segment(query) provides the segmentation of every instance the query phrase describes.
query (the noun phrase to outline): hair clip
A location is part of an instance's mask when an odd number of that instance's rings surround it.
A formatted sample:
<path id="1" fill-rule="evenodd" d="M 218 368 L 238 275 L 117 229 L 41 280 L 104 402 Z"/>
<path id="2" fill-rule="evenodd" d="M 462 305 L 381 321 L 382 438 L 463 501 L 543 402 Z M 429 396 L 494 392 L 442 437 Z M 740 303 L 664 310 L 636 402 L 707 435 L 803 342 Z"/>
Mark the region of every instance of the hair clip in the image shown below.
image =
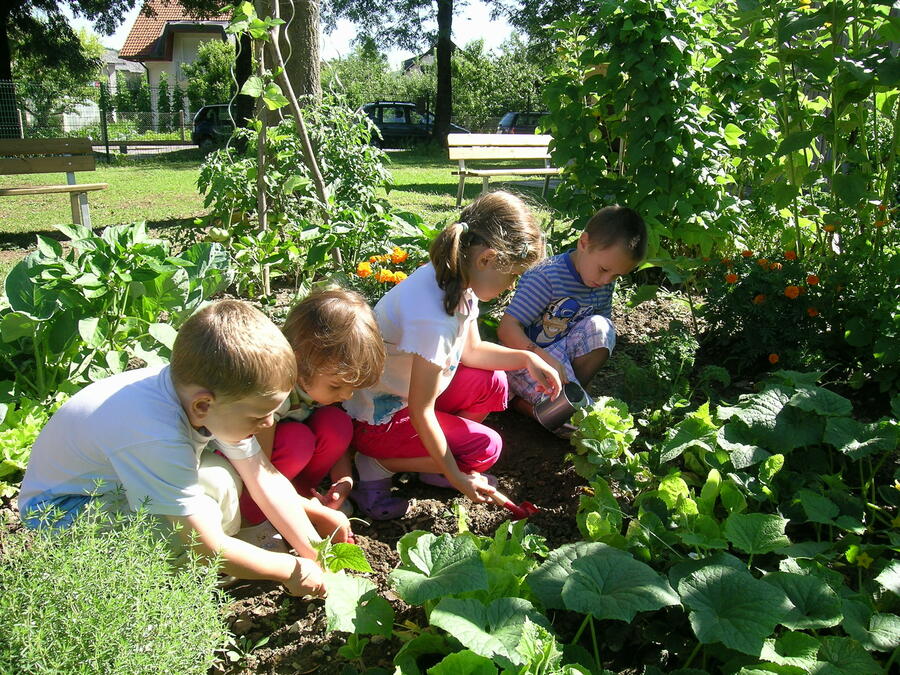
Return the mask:
<path id="1" fill-rule="evenodd" d="M 467 222 L 463 221 L 459 221 L 459 225 L 461 229 L 461 234 L 465 234 L 470 231 L 469 230 L 469 226 Z"/>

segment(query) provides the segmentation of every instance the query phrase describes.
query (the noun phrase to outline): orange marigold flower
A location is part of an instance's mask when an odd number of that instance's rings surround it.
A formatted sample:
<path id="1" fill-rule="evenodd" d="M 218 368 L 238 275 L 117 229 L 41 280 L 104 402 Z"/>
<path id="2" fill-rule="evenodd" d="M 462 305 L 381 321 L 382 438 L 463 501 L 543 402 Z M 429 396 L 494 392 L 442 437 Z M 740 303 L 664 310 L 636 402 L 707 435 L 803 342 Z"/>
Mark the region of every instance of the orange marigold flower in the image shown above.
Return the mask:
<path id="1" fill-rule="evenodd" d="M 744 250 L 740 253 L 743 257 L 748 258 L 753 256 L 753 252 L 750 250 Z"/>
<path id="2" fill-rule="evenodd" d="M 721 264 L 726 265 L 730 265 L 731 263 L 731 259 L 726 257 L 723 257 L 720 262 Z"/>
<path id="3" fill-rule="evenodd" d="M 369 261 L 370 264 L 373 264 L 378 262 L 379 261 L 379 257 L 377 256 L 370 256 Z"/>
<path id="4" fill-rule="evenodd" d="M 753 304 L 758 305 L 759 305 L 763 304 L 766 300 L 766 295 L 764 294 L 758 294 L 752 299 Z"/>
<path id="5" fill-rule="evenodd" d="M 806 310 L 808 316 L 813 317 L 817 316 L 820 312 L 814 307 L 808 307 Z"/>
<path id="6" fill-rule="evenodd" d="M 379 269 L 376 275 L 376 282 L 381 283 L 390 282 L 393 278 L 393 274 L 391 271 L 384 269 Z"/>
<path id="7" fill-rule="evenodd" d="M 757 264 L 761 266 L 761 267 L 765 267 L 767 266 L 769 261 L 765 258 L 761 258 L 757 260 Z"/>
<path id="8" fill-rule="evenodd" d="M 408 276 L 405 272 L 401 271 L 398 271 L 394 273 L 394 283 L 398 283 L 408 278 Z"/>
<path id="9" fill-rule="evenodd" d="M 786 260 L 795 260 L 797 259 L 797 255 L 795 251 L 791 250 L 788 250 L 783 253 Z"/>
<path id="10" fill-rule="evenodd" d="M 809 274 L 806 279 L 808 284 L 812 286 L 814 286 L 818 284 L 820 280 L 818 276 L 814 274 Z"/>
<path id="11" fill-rule="evenodd" d="M 739 278 L 737 274 L 731 273 L 725 275 L 725 281 L 729 284 L 733 284 L 737 282 Z"/>
<path id="12" fill-rule="evenodd" d="M 881 202 L 878 206 L 878 210 L 882 212 L 886 211 L 886 205 L 882 203 Z"/>
<path id="13" fill-rule="evenodd" d="M 884 220 L 876 220 L 874 223 L 874 227 L 881 227 L 886 224 L 886 221 Z"/>
<path id="14" fill-rule="evenodd" d="M 776 262 L 769 264 L 769 269 L 772 271 L 780 271 L 783 267 L 784 266 L 780 263 Z"/>
<path id="15" fill-rule="evenodd" d="M 829 233 L 832 233 L 836 231 L 836 226 L 830 224 L 824 226 L 823 230 Z"/>
<path id="16" fill-rule="evenodd" d="M 405 262 L 408 257 L 408 253 L 404 250 L 398 247 L 394 247 L 391 256 L 391 262 L 395 264 L 399 264 Z"/>
<path id="17" fill-rule="evenodd" d="M 363 261 L 358 264 L 356 271 L 357 276 L 364 278 L 370 276 L 372 273 L 371 267 L 371 263 Z"/>
<path id="18" fill-rule="evenodd" d="M 768 355 L 768 359 L 769 363 L 774 364 L 778 363 L 779 359 L 779 355 L 776 353 L 771 353 Z"/>
<path id="19" fill-rule="evenodd" d="M 785 288 L 784 293 L 785 296 L 791 299 L 796 299 L 800 294 L 801 290 L 799 286 L 794 285 L 790 285 Z"/>

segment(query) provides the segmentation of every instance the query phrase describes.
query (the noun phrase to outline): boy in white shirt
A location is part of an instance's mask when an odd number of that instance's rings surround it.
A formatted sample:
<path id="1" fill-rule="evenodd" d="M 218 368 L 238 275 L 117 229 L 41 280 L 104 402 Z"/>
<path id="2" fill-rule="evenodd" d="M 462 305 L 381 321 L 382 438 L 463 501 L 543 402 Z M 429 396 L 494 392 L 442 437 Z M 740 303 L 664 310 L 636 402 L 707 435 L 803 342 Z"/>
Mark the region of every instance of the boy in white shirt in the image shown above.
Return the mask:
<path id="1" fill-rule="evenodd" d="M 283 583 L 290 595 L 325 595 L 325 588 L 310 538 L 335 533 L 335 541 L 346 541 L 352 536 L 348 520 L 339 512 L 299 496 L 288 480 L 272 467 L 253 435 L 273 424 L 273 415 L 287 396 L 296 378 L 296 360 L 288 342 L 267 317 L 247 303 L 226 299 L 207 306 L 184 323 L 176 339 L 170 366 L 129 371 L 89 385 L 64 404 L 53 416 L 35 442 L 19 496 L 20 509 L 25 525 L 66 527 L 91 499 L 101 500 L 105 508 L 122 511 L 142 507 L 174 526 L 182 543 L 188 543 L 196 532 L 195 549 L 204 556 L 221 555 L 223 573 L 246 579 L 270 579 Z M 239 498 L 242 484 L 297 555 L 267 551 L 233 537 L 240 527 Z"/>

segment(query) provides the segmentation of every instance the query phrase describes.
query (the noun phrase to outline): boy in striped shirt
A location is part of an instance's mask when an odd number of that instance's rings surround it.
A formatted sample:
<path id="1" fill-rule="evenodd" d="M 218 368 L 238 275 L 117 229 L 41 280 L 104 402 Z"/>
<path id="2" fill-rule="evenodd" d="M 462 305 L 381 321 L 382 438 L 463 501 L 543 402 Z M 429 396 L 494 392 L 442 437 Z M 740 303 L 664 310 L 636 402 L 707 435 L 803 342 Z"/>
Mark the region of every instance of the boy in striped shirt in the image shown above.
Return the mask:
<path id="1" fill-rule="evenodd" d="M 646 255 L 648 235 L 645 223 L 639 214 L 627 207 L 609 206 L 600 210 L 589 220 L 574 249 L 547 259 L 521 276 L 513 298 L 498 327 L 498 336 L 502 344 L 512 348 L 532 350 L 557 370 L 563 382 L 578 381 L 586 390 L 591 379 L 608 359 L 615 345 L 615 329 L 611 321 L 612 299 L 616 279 L 634 269 Z M 511 371 L 508 375 L 513 408 L 533 417 L 533 406 L 541 397 L 535 382 L 526 371 Z"/>

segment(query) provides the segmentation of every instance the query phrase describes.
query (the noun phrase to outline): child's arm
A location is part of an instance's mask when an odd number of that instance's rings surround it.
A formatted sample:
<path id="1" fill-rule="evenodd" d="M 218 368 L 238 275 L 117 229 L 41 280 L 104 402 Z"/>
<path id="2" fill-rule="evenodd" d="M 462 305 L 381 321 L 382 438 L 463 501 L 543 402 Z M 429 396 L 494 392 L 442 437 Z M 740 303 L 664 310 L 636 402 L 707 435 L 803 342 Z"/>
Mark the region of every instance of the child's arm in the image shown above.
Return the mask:
<path id="1" fill-rule="evenodd" d="M 352 536 L 349 521 L 341 512 L 324 507 L 315 500 L 309 500 L 300 496 L 288 479 L 276 470 L 264 453 L 258 453 L 248 458 L 231 460 L 243 481 L 244 487 L 272 524 L 302 557 L 315 559 L 316 552 L 309 543 L 310 538 L 318 538 L 318 531 L 329 537 L 336 531 L 334 539 L 339 542 L 348 541 Z"/>
<path id="2" fill-rule="evenodd" d="M 348 496 L 353 487 L 352 471 L 352 467 L 349 453 L 344 453 L 335 463 L 330 471 L 330 477 L 333 482 L 324 495 L 313 489 L 313 496 L 325 506 L 332 509 L 337 509 L 341 506 Z"/>
<path id="3" fill-rule="evenodd" d="M 501 343 L 509 348 L 530 351 L 538 355 L 548 364 L 556 370 L 562 383 L 568 382 L 568 376 L 562 363 L 548 352 L 528 338 L 520 321 L 508 313 L 504 313 L 497 330 L 497 335 Z"/>
<path id="4" fill-rule="evenodd" d="M 533 352 L 482 341 L 476 326 L 472 325 L 468 331 L 461 361 L 466 366 L 488 370 L 517 370 L 525 368 L 538 384 L 538 388 L 555 400 L 561 389 L 560 375 L 554 368 Z"/>
<path id="5" fill-rule="evenodd" d="M 447 440 L 437 418 L 435 410 L 435 402 L 439 394 L 441 367 L 418 355 L 414 355 L 411 373 L 408 406 L 411 422 L 426 450 L 436 465 L 434 470 L 441 472 L 453 486 L 476 503 L 490 501 L 490 495 L 495 491 L 477 474 L 466 474 L 461 471 L 448 447 Z"/>
<path id="6" fill-rule="evenodd" d="M 255 437 L 266 457 L 270 459 L 273 451 L 275 431 L 277 426 L 277 420 L 276 423 L 255 434 Z"/>
<path id="7" fill-rule="evenodd" d="M 223 572 L 242 579 L 268 579 L 282 583 L 290 594 L 295 596 L 310 595 L 323 596 L 326 590 L 322 576 L 322 570 L 315 561 L 285 553 L 267 551 L 235 538 L 225 535 L 218 518 L 206 513 L 183 516 L 167 516 L 170 522 L 179 526 L 178 535 L 185 546 L 192 546 L 197 554 L 206 558 L 213 558 L 217 554 L 221 556 Z M 195 532 L 197 538 L 191 538 Z"/>

